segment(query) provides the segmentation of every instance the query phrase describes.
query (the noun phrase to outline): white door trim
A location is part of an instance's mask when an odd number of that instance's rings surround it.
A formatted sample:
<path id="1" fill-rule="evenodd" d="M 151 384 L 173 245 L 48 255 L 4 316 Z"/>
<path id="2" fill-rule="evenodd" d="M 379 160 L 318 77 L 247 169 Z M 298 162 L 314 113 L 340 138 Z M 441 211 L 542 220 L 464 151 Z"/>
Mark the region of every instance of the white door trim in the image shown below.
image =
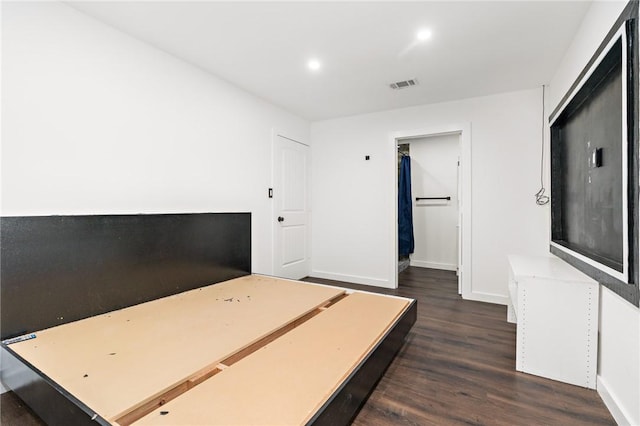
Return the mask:
<path id="1" fill-rule="evenodd" d="M 462 192 L 461 196 L 462 208 L 461 259 L 462 267 L 460 271 L 460 288 L 463 299 L 472 298 L 472 285 L 471 268 L 472 264 L 471 247 L 472 243 L 471 236 L 471 222 L 472 202 L 471 191 L 472 187 L 471 176 L 471 123 L 461 123 L 457 124 L 441 125 L 424 128 L 393 132 L 390 135 L 387 155 L 389 167 L 397 168 L 397 147 L 398 139 L 409 139 L 452 134 L 460 134 L 460 142 L 461 182 Z M 389 195 L 390 199 L 388 203 L 391 213 L 390 234 L 393 240 L 390 245 L 389 258 L 390 265 L 389 269 L 390 273 L 389 282 L 392 288 L 398 288 L 398 236 L 397 213 L 398 181 L 398 174 L 394 172 L 392 188 Z"/>

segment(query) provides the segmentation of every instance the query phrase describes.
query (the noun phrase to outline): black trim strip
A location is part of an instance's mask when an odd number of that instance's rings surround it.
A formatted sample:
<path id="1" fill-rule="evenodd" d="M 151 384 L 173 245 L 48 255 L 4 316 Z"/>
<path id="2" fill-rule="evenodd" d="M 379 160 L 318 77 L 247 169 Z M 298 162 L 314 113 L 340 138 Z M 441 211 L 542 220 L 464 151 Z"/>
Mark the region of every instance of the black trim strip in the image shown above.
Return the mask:
<path id="1" fill-rule="evenodd" d="M 635 19 L 628 19 L 626 26 L 628 44 L 627 49 L 627 123 L 635 123 L 628 127 L 628 149 L 627 153 L 628 181 L 627 189 L 628 209 L 628 245 L 629 249 L 628 270 L 630 283 L 635 284 L 635 296 L 626 299 L 640 307 L 640 262 L 639 258 L 640 250 L 639 242 L 640 218 L 639 214 L 640 180 L 639 140 L 638 117 L 640 110 L 638 91 L 640 84 L 638 73 L 639 67 L 639 60 L 638 41 L 640 36 L 638 32 L 638 2 L 634 1 L 636 8 L 634 13 Z"/>
<path id="2" fill-rule="evenodd" d="M 640 293 L 637 285 L 629 284 L 617 279 L 597 268 L 587 263 L 582 261 L 558 248 L 550 244 L 550 252 L 568 263 L 616 293 L 617 294 L 636 306 L 639 306 L 640 298 L 639 300 Z"/>

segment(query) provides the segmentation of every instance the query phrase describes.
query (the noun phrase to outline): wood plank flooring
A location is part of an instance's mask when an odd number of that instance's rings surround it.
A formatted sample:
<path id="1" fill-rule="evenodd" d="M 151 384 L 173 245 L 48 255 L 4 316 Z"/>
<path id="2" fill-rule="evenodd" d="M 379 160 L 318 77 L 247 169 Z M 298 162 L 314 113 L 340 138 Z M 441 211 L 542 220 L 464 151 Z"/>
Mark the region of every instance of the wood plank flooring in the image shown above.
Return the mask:
<path id="1" fill-rule="evenodd" d="M 506 322 L 506 306 L 462 300 L 457 293 L 456 273 L 412 267 L 400 274 L 399 290 L 385 290 L 312 278 L 307 280 L 414 298 L 418 300 L 418 316 L 407 342 L 389 368 L 354 421 L 354 425 L 600 425 L 616 425 L 614 420 L 595 391 L 515 371 L 515 325 Z"/>
<path id="2" fill-rule="evenodd" d="M 455 273 L 410 267 L 400 275 L 400 289 L 389 290 L 313 278 L 305 280 L 383 293 L 411 297 L 418 300 L 418 319 L 408 336 L 407 342 L 389 368 L 354 421 L 354 425 L 598 425 L 616 425 L 613 419 L 595 391 L 558 382 L 515 371 L 515 325 L 506 322 L 506 307 L 462 300 L 458 295 Z M 1 425 L 44 425 L 12 392 L 0 396 Z"/>

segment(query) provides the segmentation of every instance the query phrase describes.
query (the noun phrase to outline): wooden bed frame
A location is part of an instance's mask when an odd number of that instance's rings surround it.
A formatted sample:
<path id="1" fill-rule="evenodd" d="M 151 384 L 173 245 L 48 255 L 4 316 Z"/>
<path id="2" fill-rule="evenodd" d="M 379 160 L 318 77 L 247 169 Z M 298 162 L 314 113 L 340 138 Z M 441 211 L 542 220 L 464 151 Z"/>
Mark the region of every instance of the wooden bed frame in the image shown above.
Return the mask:
<path id="1" fill-rule="evenodd" d="M 250 274 L 250 213 L 226 214 L 20 217 L 2 218 L 2 363 L 0 379 L 50 424 L 158 425 L 237 424 L 345 424 L 352 420 L 401 346 L 417 315 L 415 300 L 354 291 L 340 288 Z M 51 300 L 36 300 L 40 293 L 48 294 Z"/>

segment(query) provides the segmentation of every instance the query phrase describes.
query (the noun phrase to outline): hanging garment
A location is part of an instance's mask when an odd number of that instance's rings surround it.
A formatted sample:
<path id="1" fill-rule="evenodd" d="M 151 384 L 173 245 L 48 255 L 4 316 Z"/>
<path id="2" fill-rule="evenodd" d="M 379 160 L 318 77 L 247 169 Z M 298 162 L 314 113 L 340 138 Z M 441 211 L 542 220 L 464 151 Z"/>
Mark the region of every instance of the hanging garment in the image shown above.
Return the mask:
<path id="1" fill-rule="evenodd" d="M 411 180 L 410 161 L 410 156 L 403 156 L 401 160 L 398 193 L 398 226 L 399 256 L 407 256 L 414 251 L 414 237 L 412 211 Z"/>

